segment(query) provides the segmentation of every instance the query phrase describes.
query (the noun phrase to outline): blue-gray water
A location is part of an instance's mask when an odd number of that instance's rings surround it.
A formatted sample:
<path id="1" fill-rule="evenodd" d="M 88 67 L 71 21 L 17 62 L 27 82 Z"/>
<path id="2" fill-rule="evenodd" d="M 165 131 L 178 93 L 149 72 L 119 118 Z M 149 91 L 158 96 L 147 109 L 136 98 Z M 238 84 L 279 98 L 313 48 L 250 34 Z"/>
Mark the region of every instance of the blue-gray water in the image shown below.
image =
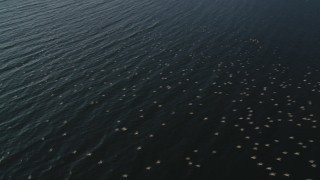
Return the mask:
<path id="1" fill-rule="evenodd" d="M 77 179 L 192 180 L 261 180 L 270 179 L 319 180 L 320 142 L 319 120 L 320 96 L 320 1 L 315 0 L 141 0 L 0 0 L 0 179 Z"/>

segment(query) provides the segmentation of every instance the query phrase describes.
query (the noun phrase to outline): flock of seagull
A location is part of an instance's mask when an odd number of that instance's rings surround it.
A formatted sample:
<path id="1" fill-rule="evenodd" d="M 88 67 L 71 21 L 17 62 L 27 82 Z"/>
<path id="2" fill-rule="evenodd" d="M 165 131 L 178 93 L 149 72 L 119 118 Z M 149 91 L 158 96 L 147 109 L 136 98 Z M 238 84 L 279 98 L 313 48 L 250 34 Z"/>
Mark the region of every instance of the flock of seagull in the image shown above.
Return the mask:
<path id="1" fill-rule="evenodd" d="M 106 117 L 115 117 L 107 128 L 111 128 L 105 143 L 115 142 L 109 145 L 116 147 L 120 152 L 110 151 L 107 158 L 98 158 L 95 163 L 99 167 L 112 169 L 113 177 L 129 179 L 137 179 L 144 171 L 152 173 L 158 167 L 170 166 L 173 170 L 175 165 L 170 165 L 170 158 L 179 160 L 183 163 L 186 168 L 205 169 L 210 176 L 210 172 L 217 173 L 214 168 L 220 167 L 210 163 L 226 164 L 238 157 L 251 162 L 245 171 L 250 172 L 250 168 L 263 170 L 269 178 L 316 180 L 320 177 L 318 162 L 320 158 L 317 153 L 320 149 L 319 140 L 319 105 L 320 82 L 318 78 L 320 73 L 318 68 L 314 66 L 293 66 L 294 63 L 262 63 L 252 60 L 221 61 L 207 66 L 205 61 L 196 62 L 193 66 L 184 66 L 177 69 L 175 63 L 151 60 L 146 66 L 134 67 L 114 68 L 111 72 L 112 77 L 123 78 L 125 82 L 117 80 L 102 83 L 110 88 L 108 93 L 100 94 L 99 98 L 104 98 L 108 100 L 106 107 L 103 111 Z M 83 154 L 81 159 L 96 158 L 97 154 L 93 151 L 83 152 L 75 148 L 69 153 L 75 155 Z M 129 162 L 118 162 L 120 167 L 112 167 L 120 156 L 137 158 Z M 103 103 L 98 98 L 89 102 L 89 106 L 96 107 Z M 68 104 L 61 94 L 59 105 Z M 62 132 L 62 137 L 75 136 L 68 132 Z M 47 151 L 52 154 L 57 150 L 51 146 Z M 78 93 L 79 85 L 74 85 L 73 93 Z M 144 164 L 149 155 L 152 162 Z M 62 125 L 66 127 L 69 121 L 64 120 Z M 26 179 L 35 179 L 31 173 Z M 150 69 L 151 64 L 158 63 L 154 68 Z M 46 142 L 47 137 L 41 137 L 41 141 Z M 70 168 L 69 177 L 75 173 Z M 242 163 L 240 159 L 236 164 L 240 167 Z M 209 161 L 210 157 L 214 157 L 213 162 Z M 94 76 L 89 79 L 95 82 Z M 259 42 L 253 39 L 254 44 Z M 170 157 L 165 156 L 170 152 Z M 92 90 L 91 86 L 86 90 Z M 111 140 L 117 138 L 117 142 Z M 0 163 L 6 157 L 2 157 Z M 108 158 L 114 158 L 111 162 Z"/>

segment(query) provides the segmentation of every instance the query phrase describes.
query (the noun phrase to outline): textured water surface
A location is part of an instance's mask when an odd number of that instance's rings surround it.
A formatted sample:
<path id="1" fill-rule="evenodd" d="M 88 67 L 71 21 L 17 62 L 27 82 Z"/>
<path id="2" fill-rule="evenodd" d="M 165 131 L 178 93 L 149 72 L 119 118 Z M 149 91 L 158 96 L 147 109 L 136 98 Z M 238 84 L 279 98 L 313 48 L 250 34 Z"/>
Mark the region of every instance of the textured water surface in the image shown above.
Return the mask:
<path id="1" fill-rule="evenodd" d="M 147 179 L 238 180 L 290 179 L 319 180 L 320 124 L 320 50 L 320 2 L 316 0 L 211 0 L 80 0 L 0 0 L 0 179 Z"/>

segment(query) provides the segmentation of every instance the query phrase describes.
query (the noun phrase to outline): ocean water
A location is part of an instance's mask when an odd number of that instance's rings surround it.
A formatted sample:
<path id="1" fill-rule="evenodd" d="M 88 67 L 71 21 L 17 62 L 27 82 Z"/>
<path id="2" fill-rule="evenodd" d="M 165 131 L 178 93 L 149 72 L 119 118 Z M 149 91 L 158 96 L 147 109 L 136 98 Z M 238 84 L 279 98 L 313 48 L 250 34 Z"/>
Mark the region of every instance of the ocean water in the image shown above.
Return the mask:
<path id="1" fill-rule="evenodd" d="M 320 71 L 320 1 L 316 0 L 128 0 L 50 0 L 0 0 L 0 179 L 74 179 L 193 180 L 252 180 L 279 179 L 320 180 L 320 141 Z"/>

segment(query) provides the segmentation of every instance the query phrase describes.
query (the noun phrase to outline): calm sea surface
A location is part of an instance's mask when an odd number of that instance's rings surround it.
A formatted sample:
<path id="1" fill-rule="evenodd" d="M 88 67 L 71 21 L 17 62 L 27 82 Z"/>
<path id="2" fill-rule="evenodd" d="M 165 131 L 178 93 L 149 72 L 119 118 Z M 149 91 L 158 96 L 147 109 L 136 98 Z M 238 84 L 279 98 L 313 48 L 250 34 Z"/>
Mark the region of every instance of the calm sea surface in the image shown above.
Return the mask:
<path id="1" fill-rule="evenodd" d="M 314 0 L 53 0 L 0 0 L 0 179 L 92 179 L 115 180 L 119 179 L 150 180 L 260 180 L 272 179 L 320 180 L 320 0 Z"/>

